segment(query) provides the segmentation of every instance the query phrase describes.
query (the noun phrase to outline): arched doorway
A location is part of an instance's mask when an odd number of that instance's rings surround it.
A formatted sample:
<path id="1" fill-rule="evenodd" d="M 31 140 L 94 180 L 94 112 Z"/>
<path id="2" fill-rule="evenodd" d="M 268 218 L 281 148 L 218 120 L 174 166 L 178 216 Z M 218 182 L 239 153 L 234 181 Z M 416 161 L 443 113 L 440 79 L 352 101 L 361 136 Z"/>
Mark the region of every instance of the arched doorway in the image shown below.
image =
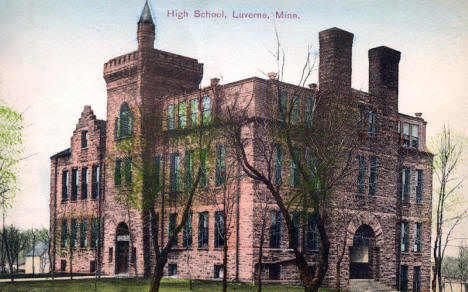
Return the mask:
<path id="1" fill-rule="evenodd" d="M 115 274 L 124 274 L 128 273 L 129 253 L 129 242 L 130 238 L 129 233 L 129 229 L 127 224 L 123 222 L 118 224 L 116 231 L 116 237 L 115 260 Z"/>
<path id="2" fill-rule="evenodd" d="M 354 235 L 353 241 L 353 245 L 350 249 L 350 279 L 369 279 L 374 277 L 374 251 L 376 251 L 375 246 L 375 234 L 372 228 L 368 225 L 364 224 L 359 227 L 356 231 Z"/>

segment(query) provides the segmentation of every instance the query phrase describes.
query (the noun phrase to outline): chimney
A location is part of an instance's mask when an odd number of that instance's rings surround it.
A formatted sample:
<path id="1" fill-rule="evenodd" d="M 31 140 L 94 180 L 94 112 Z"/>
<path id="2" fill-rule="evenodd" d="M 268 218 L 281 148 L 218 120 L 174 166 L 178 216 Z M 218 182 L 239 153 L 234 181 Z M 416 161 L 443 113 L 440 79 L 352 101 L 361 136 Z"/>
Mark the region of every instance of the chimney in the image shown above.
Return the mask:
<path id="1" fill-rule="evenodd" d="M 398 86 L 399 70 L 400 52 L 384 46 L 375 48 L 370 49 L 368 53 L 369 61 L 369 93 L 381 101 L 384 107 L 384 113 L 389 112 L 398 113 Z"/>
<path id="2" fill-rule="evenodd" d="M 415 112 L 415 116 L 419 118 L 422 118 L 422 113 L 421 112 L 417 112 L 416 114 Z"/>
<path id="3" fill-rule="evenodd" d="M 269 72 L 268 75 L 269 79 L 271 80 L 275 80 L 277 77 L 277 73 L 273 72 Z"/>
<path id="4" fill-rule="evenodd" d="M 219 78 L 212 78 L 211 80 L 210 78 L 210 83 L 211 87 L 214 87 L 218 85 L 220 80 Z"/>
<path id="5" fill-rule="evenodd" d="M 319 53 L 319 87 L 321 91 L 346 91 L 351 89 L 352 55 L 353 34 L 335 27 L 319 32 L 319 39 L 320 46 Z"/>

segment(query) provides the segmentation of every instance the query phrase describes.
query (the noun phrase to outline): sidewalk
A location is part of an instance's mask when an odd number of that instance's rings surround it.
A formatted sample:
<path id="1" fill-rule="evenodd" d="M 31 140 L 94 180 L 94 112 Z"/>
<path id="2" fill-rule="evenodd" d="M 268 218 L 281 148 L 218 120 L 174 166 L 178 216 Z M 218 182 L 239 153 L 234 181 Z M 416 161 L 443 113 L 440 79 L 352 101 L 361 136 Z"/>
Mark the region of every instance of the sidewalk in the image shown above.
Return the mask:
<path id="1" fill-rule="evenodd" d="M 13 280 L 15 281 L 11 283 L 18 282 L 39 281 L 50 281 L 53 279 L 50 277 L 46 278 L 19 278 Z M 93 279 L 96 277 L 94 276 L 73 276 L 73 280 L 84 279 Z M 59 277 L 54 277 L 54 280 L 70 280 L 70 276 L 61 276 Z M 7 278 L 5 279 L 0 279 L 0 283 L 9 282 L 11 282 L 11 279 Z M 108 276 L 102 275 L 101 278 L 117 278 L 114 276 Z"/>

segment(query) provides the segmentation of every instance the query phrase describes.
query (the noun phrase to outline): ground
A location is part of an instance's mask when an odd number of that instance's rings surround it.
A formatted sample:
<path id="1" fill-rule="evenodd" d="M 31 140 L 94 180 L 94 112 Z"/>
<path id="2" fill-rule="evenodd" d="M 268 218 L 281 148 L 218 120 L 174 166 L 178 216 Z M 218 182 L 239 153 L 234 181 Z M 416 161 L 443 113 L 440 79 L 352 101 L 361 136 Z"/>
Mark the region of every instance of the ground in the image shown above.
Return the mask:
<path id="1" fill-rule="evenodd" d="M 141 279 L 102 279 L 97 282 L 97 290 L 95 290 L 95 280 L 74 280 L 38 281 L 10 283 L 0 283 L 0 292 L 8 291 L 17 292 L 36 291 L 34 292 L 59 291 L 75 292 L 82 291 L 115 292 L 133 292 L 148 291 L 149 287 L 149 280 Z M 189 284 L 188 280 L 170 279 L 163 279 L 160 291 L 163 292 L 189 291 Z M 207 281 L 193 281 L 193 292 L 210 291 L 221 291 L 221 282 Z M 269 284 L 264 286 L 263 292 L 295 292 L 303 291 L 302 287 L 294 285 Z M 229 283 L 229 291 L 245 292 L 250 291 L 257 291 L 255 286 L 251 284 Z M 321 292 L 333 291 L 323 289 Z"/>

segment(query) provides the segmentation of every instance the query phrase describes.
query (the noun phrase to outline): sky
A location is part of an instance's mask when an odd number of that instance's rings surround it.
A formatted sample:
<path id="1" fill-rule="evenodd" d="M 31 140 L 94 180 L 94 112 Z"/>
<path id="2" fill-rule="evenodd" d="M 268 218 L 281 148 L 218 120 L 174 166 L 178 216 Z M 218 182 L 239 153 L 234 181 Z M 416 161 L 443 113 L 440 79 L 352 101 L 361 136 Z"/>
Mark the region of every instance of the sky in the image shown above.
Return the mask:
<path id="1" fill-rule="evenodd" d="M 271 52 L 275 49 L 275 25 L 286 54 L 285 81 L 297 84 L 308 46 L 315 53 L 318 49 L 318 32 L 333 26 L 354 33 L 352 86 L 366 92 L 368 88 L 368 49 L 383 45 L 401 51 L 399 99 L 399 112 L 412 115 L 420 111 L 427 122 L 427 136 L 429 141 L 447 124 L 460 133 L 468 136 L 468 94 L 464 84 L 468 78 L 468 2 L 461 0 L 302 0 L 282 1 L 278 0 L 224 1 L 201 0 L 197 1 L 177 0 L 172 1 L 150 0 L 149 2 L 156 24 L 156 48 L 197 59 L 205 65 L 202 86 L 208 85 L 211 78 L 218 77 L 224 84 L 253 76 L 265 77 L 262 72 L 277 71 Z M 8 211 L 7 222 L 22 228 L 49 227 L 50 156 L 69 147 L 70 139 L 84 105 L 91 105 L 98 118 L 106 119 L 106 91 L 102 75 L 103 65 L 108 59 L 136 50 L 136 27 L 145 0 L 46 0 L 0 0 L 0 101 L 23 113 L 25 121 L 25 155 L 32 156 L 21 163 L 19 180 L 20 190 L 16 196 L 14 208 Z M 270 19 L 234 19 L 232 13 L 267 13 Z M 226 18 L 193 18 L 194 10 L 225 13 Z M 274 19 L 275 11 L 298 14 L 298 19 Z M 167 16 L 173 11 L 186 12 L 190 15 L 183 19 Z M 465 159 L 458 175 L 468 177 L 468 167 Z M 468 183 L 460 194 L 466 198 L 462 203 L 466 208 L 468 199 Z M 455 233 L 459 237 L 468 237 L 462 230 L 468 226 L 467 222 Z M 316 70 L 310 82 L 317 82 Z"/>

